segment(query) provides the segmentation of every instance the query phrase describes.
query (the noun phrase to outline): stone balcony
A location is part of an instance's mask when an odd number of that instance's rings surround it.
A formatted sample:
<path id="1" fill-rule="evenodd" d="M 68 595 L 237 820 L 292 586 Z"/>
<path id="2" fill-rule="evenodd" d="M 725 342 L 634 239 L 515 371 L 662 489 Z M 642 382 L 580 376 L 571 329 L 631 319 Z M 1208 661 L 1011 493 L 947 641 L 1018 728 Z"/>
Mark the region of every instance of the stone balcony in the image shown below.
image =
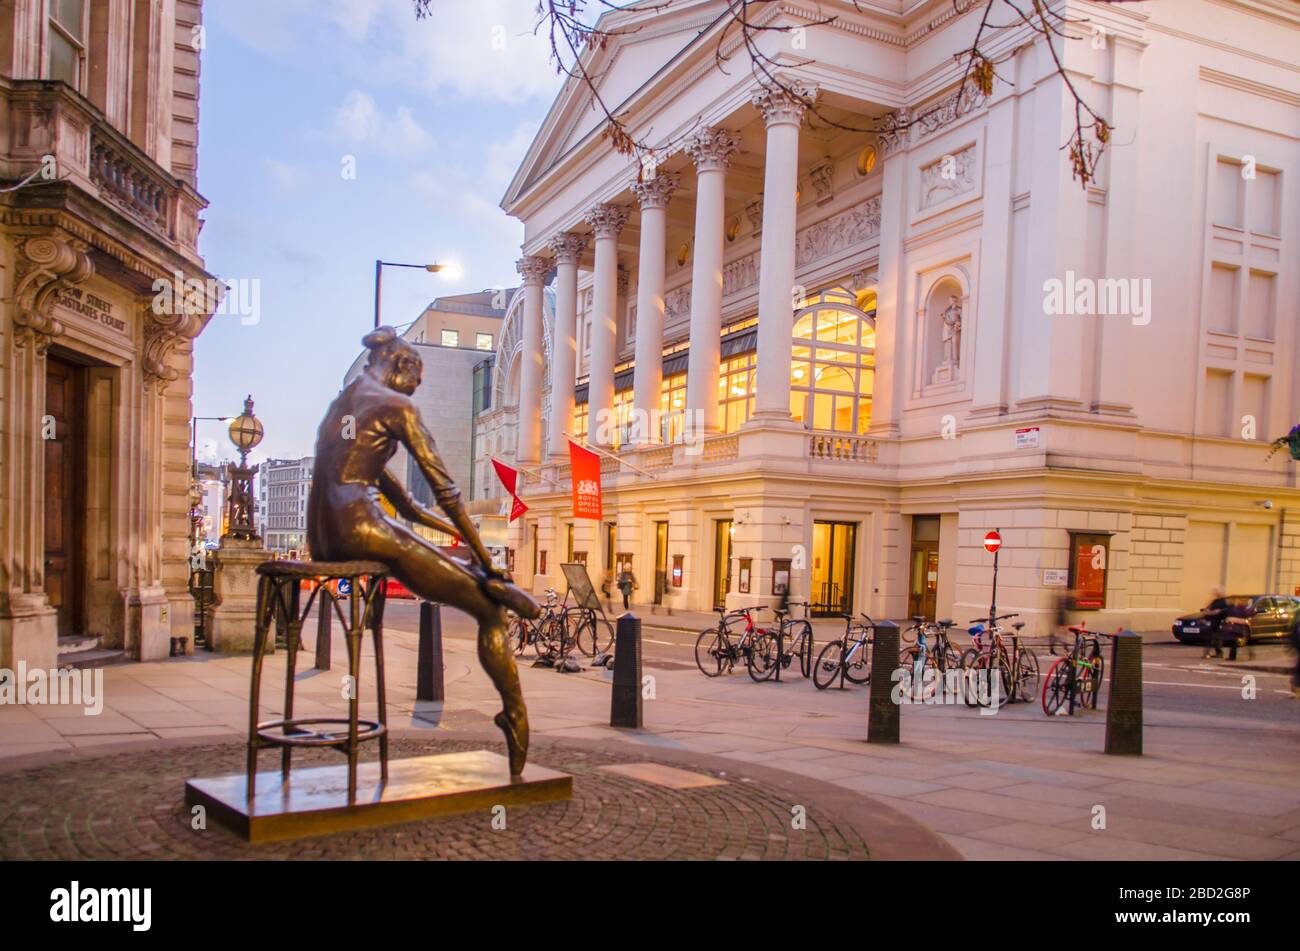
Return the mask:
<path id="1" fill-rule="evenodd" d="M 16 183 L 45 168 L 29 185 L 9 195 L 10 202 L 19 207 L 45 206 L 54 196 L 52 189 L 69 185 L 122 217 L 128 226 L 135 226 L 182 255 L 198 262 L 198 241 L 202 223 L 199 215 L 207 203 L 189 184 L 166 171 L 121 131 L 109 124 L 95 106 L 61 82 L 0 79 L 0 107 L 5 118 L 0 124 L 0 179 Z M 60 195 L 59 200 L 66 205 L 76 199 Z"/>

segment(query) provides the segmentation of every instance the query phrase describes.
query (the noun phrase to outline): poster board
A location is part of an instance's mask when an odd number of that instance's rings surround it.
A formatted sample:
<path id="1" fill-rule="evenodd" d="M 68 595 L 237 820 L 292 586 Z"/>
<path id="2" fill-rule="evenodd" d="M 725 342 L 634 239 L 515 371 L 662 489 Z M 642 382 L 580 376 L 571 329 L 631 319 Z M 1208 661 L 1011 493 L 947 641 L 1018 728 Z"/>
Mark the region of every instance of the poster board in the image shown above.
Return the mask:
<path id="1" fill-rule="evenodd" d="M 560 566 L 568 585 L 569 592 L 573 593 L 575 601 L 578 606 L 602 613 L 600 603 L 588 574 L 586 564 L 579 562 L 573 563 L 562 563 Z"/>

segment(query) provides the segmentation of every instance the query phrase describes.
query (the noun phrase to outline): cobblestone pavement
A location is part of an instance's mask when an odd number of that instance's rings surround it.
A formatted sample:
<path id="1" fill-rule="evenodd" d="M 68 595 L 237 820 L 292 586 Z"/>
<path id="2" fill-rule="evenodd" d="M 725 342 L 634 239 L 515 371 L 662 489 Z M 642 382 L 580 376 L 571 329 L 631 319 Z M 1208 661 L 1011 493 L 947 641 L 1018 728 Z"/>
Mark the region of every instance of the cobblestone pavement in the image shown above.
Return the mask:
<path id="1" fill-rule="evenodd" d="M 244 750 L 241 744 L 226 743 L 113 754 L 14 772 L 0 781 L 0 860 L 202 859 L 867 859 L 865 833 L 845 811 L 800 789 L 796 803 L 806 808 L 806 828 L 792 830 L 792 792 L 746 776 L 743 765 L 724 763 L 726 784 L 702 788 L 674 789 L 599 769 L 612 764 L 665 762 L 655 756 L 552 745 L 537 749 L 536 762 L 574 775 L 574 797 L 568 802 L 509 809 L 506 830 L 492 830 L 490 813 L 478 813 L 290 842 L 250 845 L 211 821 L 205 831 L 194 830 L 183 800 L 185 779 L 242 771 Z M 489 747 L 504 753 L 502 744 L 466 741 L 395 739 L 391 758 Z M 306 751 L 294 757 L 304 765 L 342 761 L 329 751 Z M 721 771 L 695 768 L 695 772 L 717 777 Z"/>

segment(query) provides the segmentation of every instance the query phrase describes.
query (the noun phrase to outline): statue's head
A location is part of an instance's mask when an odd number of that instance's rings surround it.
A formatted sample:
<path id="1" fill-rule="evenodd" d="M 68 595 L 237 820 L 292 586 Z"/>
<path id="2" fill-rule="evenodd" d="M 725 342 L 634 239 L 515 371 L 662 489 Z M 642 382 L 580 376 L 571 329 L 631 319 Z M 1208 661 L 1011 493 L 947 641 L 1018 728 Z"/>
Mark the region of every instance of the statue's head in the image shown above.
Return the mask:
<path id="1" fill-rule="evenodd" d="M 388 387 L 409 396 L 415 392 L 422 380 L 422 361 L 415 349 L 390 326 L 381 326 L 365 336 L 362 342 L 371 351 L 366 367 L 367 372 L 384 383 Z"/>

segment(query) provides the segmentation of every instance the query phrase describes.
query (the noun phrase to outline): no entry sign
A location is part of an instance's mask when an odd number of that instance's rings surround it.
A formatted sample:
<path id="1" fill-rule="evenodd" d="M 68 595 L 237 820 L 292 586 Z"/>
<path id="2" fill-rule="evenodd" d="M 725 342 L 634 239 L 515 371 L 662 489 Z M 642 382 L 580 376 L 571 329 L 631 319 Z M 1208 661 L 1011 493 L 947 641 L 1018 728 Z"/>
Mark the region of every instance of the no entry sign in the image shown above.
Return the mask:
<path id="1" fill-rule="evenodd" d="M 989 532 L 984 536 L 983 545 L 988 553 L 997 553 L 1002 543 L 1001 535 L 995 530 Z"/>

